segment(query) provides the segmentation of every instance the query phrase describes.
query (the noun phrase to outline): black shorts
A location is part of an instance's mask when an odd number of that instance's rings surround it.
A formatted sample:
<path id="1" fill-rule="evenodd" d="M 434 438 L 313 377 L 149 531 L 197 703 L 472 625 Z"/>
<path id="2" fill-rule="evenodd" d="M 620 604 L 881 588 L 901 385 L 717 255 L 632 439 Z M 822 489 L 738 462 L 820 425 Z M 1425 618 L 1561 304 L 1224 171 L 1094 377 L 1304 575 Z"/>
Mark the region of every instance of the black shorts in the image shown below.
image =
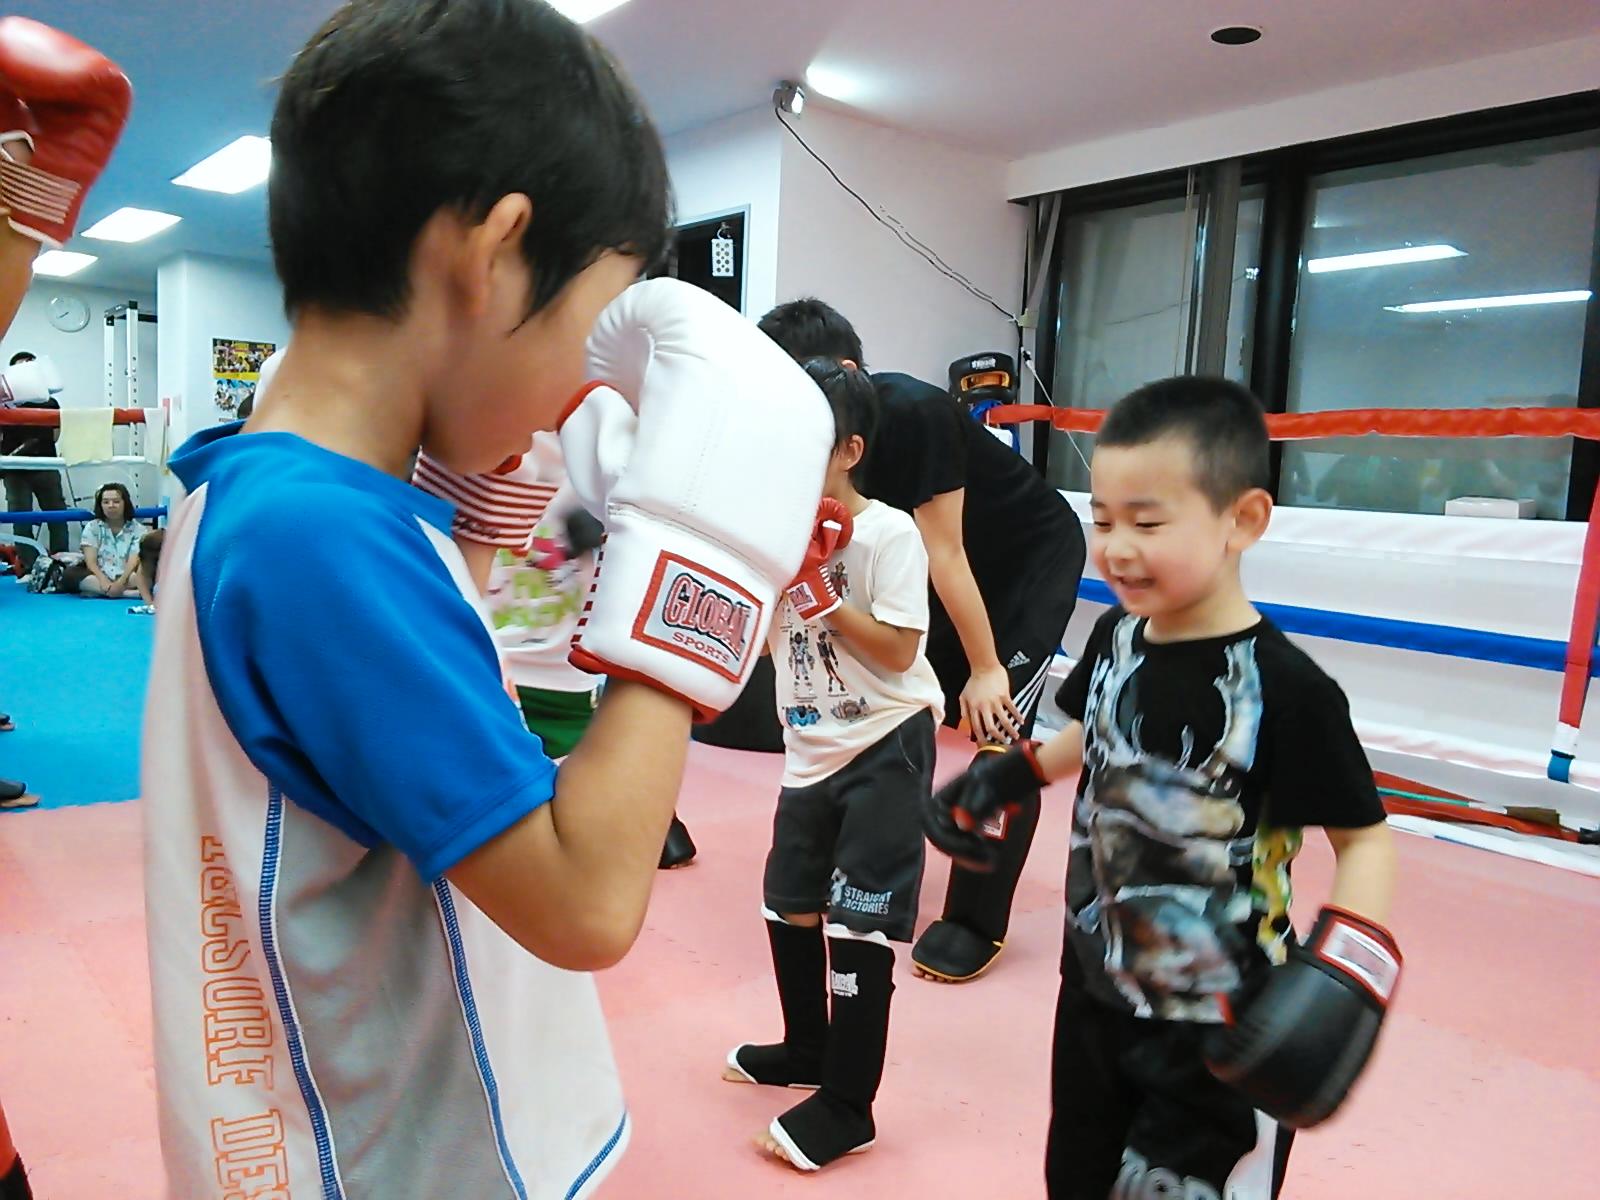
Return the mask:
<path id="1" fill-rule="evenodd" d="M 1272 1200 L 1279 1195 L 1293 1133 L 1258 1112 L 1238 1093 L 1211 1075 L 1200 1054 L 1205 1025 L 1142 1019 L 1107 1006 L 1088 995 L 1070 967 L 1064 974 L 1056 1016 L 1052 1065 L 1052 1112 L 1045 1163 L 1049 1200 L 1102 1200 L 1166 1195 L 1192 1200 Z"/>
<path id="2" fill-rule="evenodd" d="M 934 724 L 930 710 L 923 709 L 827 778 L 804 788 L 781 788 L 764 878 L 765 907 L 777 913 L 826 913 L 828 920 L 859 933 L 880 932 L 892 940 L 909 941 L 914 934 L 924 863 L 923 807 L 931 792 L 934 758 Z"/>
<path id="3" fill-rule="evenodd" d="M 1025 719 L 1023 737 L 1030 737 L 1049 671 L 1076 605 L 1083 563 L 1079 560 L 1059 562 L 1035 571 L 1036 584 L 1020 587 L 1014 611 L 991 610 L 997 653 L 1010 678 L 1012 700 Z M 935 598 L 930 615 L 930 626 L 925 652 L 945 695 L 945 724 L 953 729 L 961 720 L 960 696 L 970 677 L 970 668 L 964 648 L 950 618 Z"/>

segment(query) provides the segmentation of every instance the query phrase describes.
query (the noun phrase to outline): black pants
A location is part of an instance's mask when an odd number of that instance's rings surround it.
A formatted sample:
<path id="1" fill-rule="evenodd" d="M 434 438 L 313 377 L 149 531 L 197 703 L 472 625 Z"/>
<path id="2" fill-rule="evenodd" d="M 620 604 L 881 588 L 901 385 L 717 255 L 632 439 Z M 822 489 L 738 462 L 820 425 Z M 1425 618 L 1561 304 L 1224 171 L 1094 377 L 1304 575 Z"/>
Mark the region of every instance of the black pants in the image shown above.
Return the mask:
<path id="1" fill-rule="evenodd" d="M 1141 1200 L 1156 1196 L 1198 1200 L 1274 1200 L 1279 1195 L 1293 1133 L 1255 1111 L 1246 1099 L 1210 1074 L 1200 1054 L 1205 1026 L 1143 1019 L 1112 1008 L 1087 995 L 1072 963 L 1065 966 L 1056 1015 L 1052 1064 L 1052 1113 L 1045 1161 L 1049 1200 Z"/>
<path id="2" fill-rule="evenodd" d="M 1012 700 L 1025 719 L 1024 737 L 1030 736 L 1048 672 L 1075 608 L 1085 559 L 1080 553 L 1057 555 L 1050 562 L 1033 565 L 1026 579 L 1014 583 L 1016 600 L 1009 610 L 993 609 L 989 613 L 997 654 L 1010 679 Z M 961 718 L 960 695 L 972 675 L 966 654 L 952 621 L 935 595 L 931 609 L 926 654 L 945 695 L 945 725 L 956 728 Z"/>
<path id="3" fill-rule="evenodd" d="M 52 470 L 5 470 L 4 474 L 6 510 L 18 512 L 36 509 L 43 511 L 59 511 L 66 508 L 60 472 Z M 67 551 L 68 546 L 68 531 L 65 523 L 53 522 L 48 524 L 47 540 L 51 554 Z M 31 546 L 18 546 L 18 555 L 26 571 L 37 555 Z M 17 537 L 33 538 L 35 526 L 18 523 L 15 527 Z"/>

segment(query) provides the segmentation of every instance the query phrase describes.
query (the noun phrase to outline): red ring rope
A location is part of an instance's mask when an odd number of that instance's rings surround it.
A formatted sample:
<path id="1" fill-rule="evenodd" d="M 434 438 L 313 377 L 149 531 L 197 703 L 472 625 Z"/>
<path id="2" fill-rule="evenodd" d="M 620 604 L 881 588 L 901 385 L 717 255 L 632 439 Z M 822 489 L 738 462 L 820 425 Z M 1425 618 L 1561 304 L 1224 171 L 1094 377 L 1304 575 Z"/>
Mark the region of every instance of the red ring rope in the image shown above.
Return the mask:
<path id="1" fill-rule="evenodd" d="M 49 409 L 14 407 L 0 407 L 0 425 L 56 427 L 60 422 L 59 411 Z M 145 421 L 144 410 L 136 408 L 119 408 L 113 410 L 113 425 L 141 424 Z"/>
<path id="2" fill-rule="evenodd" d="M 1266 415 L 1269 436 L 1276 441 L 1300 440 L 1371 435 L 1452 438 L 1515 437 L 1579 437 L 1600 442 L 1600 410 L 1572 408 L 1517 408 L 1467 409 L 1352 409 L 1307 413 Z M 1600 614 L 1600 492 L 1597 488 L 1586 534 L 1574 602 L 1558 718 L 1548 773 L 1550 778 L 1568 782 L 1587 694 Z M 1046 420 L 1058 431 L 1092 433 L 1100 427 L 1105 411 L 1033 405 L 1005 405 L 988 409 L 983 418 L 991 427 Z"/>
<path id="3" fill-rule="evenodd" d="M 1270 437 L 1276 441 L 1371 435 L 1456 438 L 1499 437 L 1581 437 L 1600 441 L 1600 409 L 1558 408 L 1488 408 L 1480 409 L 1348 409 L 1313 413 L 1269 414 L 1266 418 Z M 1104 418 L 1104 410 L 1054 408 L 1047 406 L 1003 405 L 989 410 L 984 418 L 988 425 L 1006 425 L 1032 421 L 1049 421 L 1056 430 L 1075 432 L 1095 432 Z"/>

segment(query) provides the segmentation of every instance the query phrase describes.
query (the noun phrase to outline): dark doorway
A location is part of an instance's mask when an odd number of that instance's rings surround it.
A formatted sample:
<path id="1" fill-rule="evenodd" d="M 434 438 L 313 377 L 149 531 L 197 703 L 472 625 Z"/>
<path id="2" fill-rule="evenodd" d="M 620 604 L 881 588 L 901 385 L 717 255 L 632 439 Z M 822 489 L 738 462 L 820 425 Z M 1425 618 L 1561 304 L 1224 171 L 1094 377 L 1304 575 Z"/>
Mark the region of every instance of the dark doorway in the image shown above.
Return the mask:
<path id="1" fill-rule="evenodd" d="M 694 223 L 678 228 L 667 262 L 651 276 L 665 275 L 693 284 L 717 296 L 734 309 L 742 312 L 744 289 L 745 255 L 745 213 L 739 212 Z M 716 244 L 731 242 L 731 269 L 727 264 L 727 247 Z M 719 252 L 722 259 L 721 270 L 731 270 L 731 274 L 717 274 Z"/>

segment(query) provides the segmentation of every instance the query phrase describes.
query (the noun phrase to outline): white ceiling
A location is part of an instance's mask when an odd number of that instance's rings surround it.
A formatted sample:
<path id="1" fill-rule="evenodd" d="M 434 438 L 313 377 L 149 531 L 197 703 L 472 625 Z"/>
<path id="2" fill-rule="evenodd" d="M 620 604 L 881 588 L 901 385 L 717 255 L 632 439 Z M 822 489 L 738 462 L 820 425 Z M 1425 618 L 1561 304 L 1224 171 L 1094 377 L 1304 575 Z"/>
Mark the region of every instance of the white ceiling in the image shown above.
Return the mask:
<path id="1" fill-rule="evenodd" d="M 1316 3 L 1275 0 L 986 0 L 634 0 L 592 24 L 639 85 L 664 134 L 669 135 L 766 102 L 774 83 L 823 63 L 859 82 L 855 109 L 865 117 L 1009 160 L 1076 142 L 1427 67 L 1600 32 L 1600 4 L 1587 0 L 1332 0 Z M 136 84 L 135 113 L 118 156 L 88 205 L 86 223 L 126 203 L 182 214 L 184 223 L 140 246 L 74 245 L 103 256 L 78 282 L 148 290 L 157 263 L 181 250 L 266 260 L 263 191 L 228 198 L 172 187 L 169 178 L 241 133 L 265 133 L 273 100 L 271 80 L 334 4 L 327 0 L 13 0 L 10 10 L 53 23 L 99 46 L 119 61 Z M 1225 48 L 1209 42 L 1212 28 L 1238 23 L 1259 25 L 1266 36 L 1251 47 Z"/>

